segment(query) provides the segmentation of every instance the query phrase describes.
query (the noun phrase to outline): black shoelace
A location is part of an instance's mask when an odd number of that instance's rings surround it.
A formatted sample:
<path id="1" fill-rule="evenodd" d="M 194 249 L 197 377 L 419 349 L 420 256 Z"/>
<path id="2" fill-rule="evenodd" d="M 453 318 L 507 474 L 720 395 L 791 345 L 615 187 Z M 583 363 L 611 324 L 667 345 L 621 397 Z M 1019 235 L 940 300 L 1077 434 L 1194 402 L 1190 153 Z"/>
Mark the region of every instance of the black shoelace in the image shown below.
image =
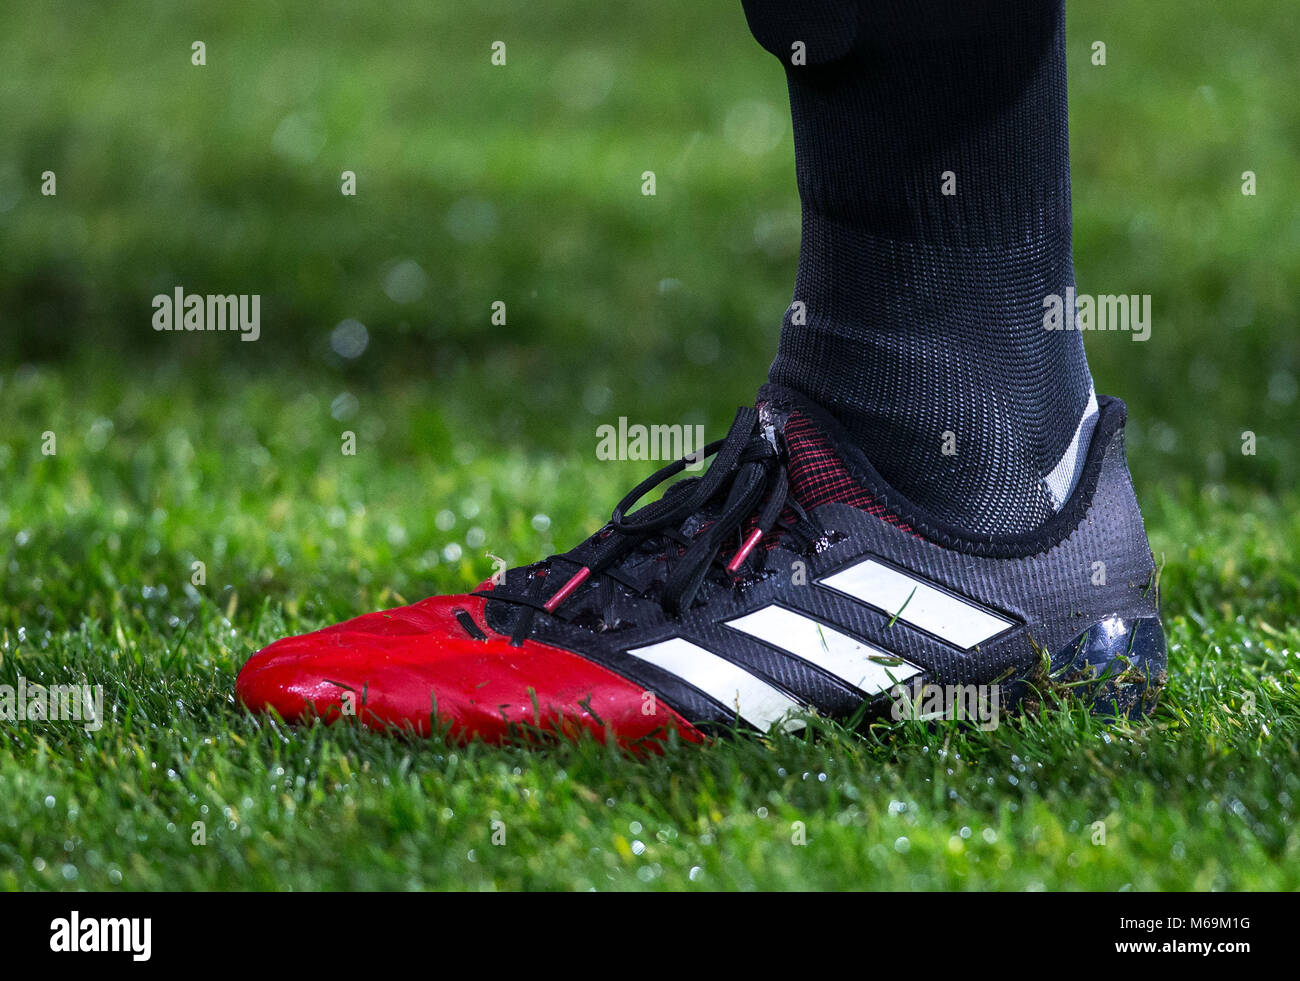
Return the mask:
<path id="1" fill-rule="evenodd" d="M 524 607 L 512 632 L 512 644 L 521 644 L 538 612 L 562 617 L 561 608 L 589 579 L 602 591 L 607 621 L 612 619 L 613 585 L 616 581 L 638 592 L 637 580 L 624 574 L 619 563 L 637 550 L 661 551 L 669 558 L 676 551 L 658 600 L 670 617 L 690 608 L 711 570 L 719 570 L 732 580 L 755 552 L 755 547 L 776 528 L 802 548 L 809 546 L 826 536 L 790 494 L 787 469 L 788 451 L 774 427 L 761 424 L 756 408 L 740 408 L 726 438 L 706 445 L 700 456 L 688 456 L 660 469 L 632 489 L 616 506 L 606 527 L 579 547 L 530 566 L 523 592 L 508 592 L 501 586 L 476 594 Z M 661 499 L 628 513 L 645 495 L 702 457 L 715 457 L 705 474 L 672 483 Z M 690 519 L 715 502 L 722 502 L 715 519 L 699 523 L 692 536 L 682 529 Z M 548 582 L 559 565 L 577 567 L 567 580 L 544 599 Z M 738 548 L 724 564 L 721 551 L 733 535 L 738 540 Z M 768 549 L 758 549 L 756 562 L 761 573 Z M 757 523 L 747 535 L 742 529 L 756 513 Z"/>

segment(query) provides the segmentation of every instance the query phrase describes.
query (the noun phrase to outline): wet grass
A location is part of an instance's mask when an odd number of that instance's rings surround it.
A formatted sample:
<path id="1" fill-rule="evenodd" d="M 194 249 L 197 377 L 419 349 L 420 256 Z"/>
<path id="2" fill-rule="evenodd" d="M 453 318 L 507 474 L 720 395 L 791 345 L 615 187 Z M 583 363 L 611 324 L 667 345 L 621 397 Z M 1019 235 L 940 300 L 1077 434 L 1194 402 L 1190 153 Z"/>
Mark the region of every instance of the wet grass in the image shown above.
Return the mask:
<path id="1" fill-rule="evenodd" d="M 1153 295 L 1151 340 L 1102 333 L 1086 338 L 1097 387 L 1130 403 L 1129 451 L 1157 558 L 1172 650 L 1169 689 L 1150 727 L 1109 730 L 1074 712 L 1051 711 L 986 732 L 901 723 L 859 739 L 819 724 L 804 737 L 735 740 L 634 762 L 590 742 L 531 751 L 400 740 L 343 727 L 292 730 L 241 713 L 231 694 L 243 658 L 270 640 L 373 609 L 473 585 L 492 571 L 488 552 L 518 564 L 567 546 L 598 524 L 646 465 L 596 461 L 595 426 L 616 421 L 701 425 L 717 436 L 763 376 L 789 292 L 799 235 L 781 72 L 748 37 L 739 6 L 671 2 L 615 16 L 597 5 L 281 3 L 132 3 L 104 7 L 55 2 L 13 12 L 0 35 L 0 254 L 0 683 L 102 684 L 108 721 L 94 734 L 68 724 L 0 723 L 0 888 L 1296 888 L 1300 619 L 1300 334 L 1293 292 L 1300 279 L 1300 120 L 1295 59 L 1300 23 L 1275 2 L 1071 6 L 1069 51 L 1078 281 L 1085 292 Z M 152 332 L 150 297 L 175 288 L 263 296 L 261 340 Z M 365 323 L 369 345 L 354 359 L 332 349 L 332 330 L 348 317 Z M 508 66 L 492 68 L 489 44 L 507 40 Z M 358 196 L 338 194 L 343 169 L 358 173 Z M 194 39 L 207 41 L 208 66 L 189 64 Z M 39 195 L 43 171 L 58 173 L 58 196 Z M 1107 66 L 1090 65 L 1093 40 L 1108 42 Z M 1258 196 L 1239 193 L 1244 170 L 1258 174 Z M 658 194 L 641 195 L 642 171 L 655 170 Z M 507 325 L 489 322 L 495 300 L 507 302 Z M 340 453 L 344 431 L 356 433 L 357 456 Z"/>
<path id="2" fill-rule="evenodd" d="M 107 722 L 92 734 L 69 722 L 0 725 L 0 886 L 8 888 L 877 888 L 1297 888 L 1300 842 L 1292 823 L 1300 790 L 1299 580 L 1300 502 L 1241 489 L 1153 489 L 1145 495 L 1154 549 L 1166 559 L 1161 585 L 1172 646 L 1169 689 L 1149 727 L 1106 729 L 1081 713 L 1056 709 L 985 732 L 902 721 L 859 738 L 820 724 L 805 737 L 728 740 L 707 748 L 671 747 L 663 757 L 635 762 L 592 742 L 533 751 L 396 739 L 344 726 L 292 730 L 245 715 L 232 701 L 233 678 L 246 655 L 272 639 L 384 605 L 471 586 L 491 571 L 487 551 L 518 562 L 583 534 L 638 467 L 511 451 L 458 460 L 459 435 L 437 426 L 421 384 L 384 387 L 383 417 L 427 421 L 389 428 L 348 458 L 335 448 L 337 428 L 307 377 L 157 378 L 151 391 L 122 398 L 102 364 L 4 375 L 3 501 L 0 505 L 0 683 L 103 684 Z M 57 455 L 41 456 L 39 433 L 58 432 Z M 193 562 L 205 563 L 206 584 L 192 586 Z M 195 822 L 204 822 L 205 845 L 194 844 Z"/>

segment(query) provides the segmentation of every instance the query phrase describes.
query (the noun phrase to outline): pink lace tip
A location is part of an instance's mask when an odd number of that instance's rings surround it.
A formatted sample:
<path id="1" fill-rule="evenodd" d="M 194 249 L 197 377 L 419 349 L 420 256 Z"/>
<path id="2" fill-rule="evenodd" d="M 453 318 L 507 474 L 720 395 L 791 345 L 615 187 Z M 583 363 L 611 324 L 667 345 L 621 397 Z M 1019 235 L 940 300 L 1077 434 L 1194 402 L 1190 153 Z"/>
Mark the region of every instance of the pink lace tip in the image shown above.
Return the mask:
<path id="1" fill-rule="evenodd" d="M 760 529 L 756 528 L 745 540 L 741 547 L 725 568 L 729 574 L 734 574 L 745 560 L 764 534 Z"/>
<path id="2" fill-rule="evenodd" d="M 543 608 L 547 613 L 551 613 L 580 586 L 589 576 L 591 572 L 590 568 L 584 566 L 572 577 L 544 604 Z"/>

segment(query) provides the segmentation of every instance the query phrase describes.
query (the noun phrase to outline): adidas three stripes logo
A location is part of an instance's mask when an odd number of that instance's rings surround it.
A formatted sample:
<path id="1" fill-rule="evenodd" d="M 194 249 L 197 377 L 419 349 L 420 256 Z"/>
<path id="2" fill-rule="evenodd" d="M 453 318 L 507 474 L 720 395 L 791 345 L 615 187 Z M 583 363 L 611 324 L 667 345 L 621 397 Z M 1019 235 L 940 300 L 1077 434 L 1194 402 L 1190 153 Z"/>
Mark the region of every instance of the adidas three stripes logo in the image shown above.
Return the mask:
<path id="1" fill-rule="evenodd" d="M 817 585 L 835 592 L 966 651 L 1014 627 L 1013 620 L 870 557 L 818 581 Z M 868 644 L 806 614 L 773 604 L 725 622 L 725 626 L 785 654 L 816 666 L 870 699 L 919 674 L 922 669 L 893 653 Z M 689 640 L 678 637 L 626 651 L 631 655 L 672 674 L 764 732 L 802 705 L 750 670 Z"/>

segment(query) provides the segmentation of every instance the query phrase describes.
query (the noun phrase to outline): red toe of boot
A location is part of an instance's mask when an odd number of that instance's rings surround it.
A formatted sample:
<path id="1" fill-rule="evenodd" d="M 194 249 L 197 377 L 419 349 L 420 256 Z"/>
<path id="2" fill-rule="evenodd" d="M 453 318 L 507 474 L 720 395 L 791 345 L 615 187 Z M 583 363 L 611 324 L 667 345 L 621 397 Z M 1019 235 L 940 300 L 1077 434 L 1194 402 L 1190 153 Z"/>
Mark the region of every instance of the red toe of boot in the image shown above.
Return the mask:
<path id="1" fill-rule="evenodd" d="M 572 652 L 527 639 L 518 647 L 484 623 L 482 596 L 435 596 L 407 607 L 369 614 L 308 634 L 279 640 L 250 657 L 237 678 L 236 695 L 251 710 L 273 710 L 290 722 L 315 715 L 329 721 L 344 715 L 358 715 L 365 724 L 379 728 L 394 726 L 428 735 L 433 717 L 456 738 L 499 742 L 520 734 L 519 725 L 574 736 L 586 730 L 603 739 L 610 734 L 624 745 L 662 737 L 673 727 L 693 742 L 703 737 L 677 713 L 615 673 Z"/>

